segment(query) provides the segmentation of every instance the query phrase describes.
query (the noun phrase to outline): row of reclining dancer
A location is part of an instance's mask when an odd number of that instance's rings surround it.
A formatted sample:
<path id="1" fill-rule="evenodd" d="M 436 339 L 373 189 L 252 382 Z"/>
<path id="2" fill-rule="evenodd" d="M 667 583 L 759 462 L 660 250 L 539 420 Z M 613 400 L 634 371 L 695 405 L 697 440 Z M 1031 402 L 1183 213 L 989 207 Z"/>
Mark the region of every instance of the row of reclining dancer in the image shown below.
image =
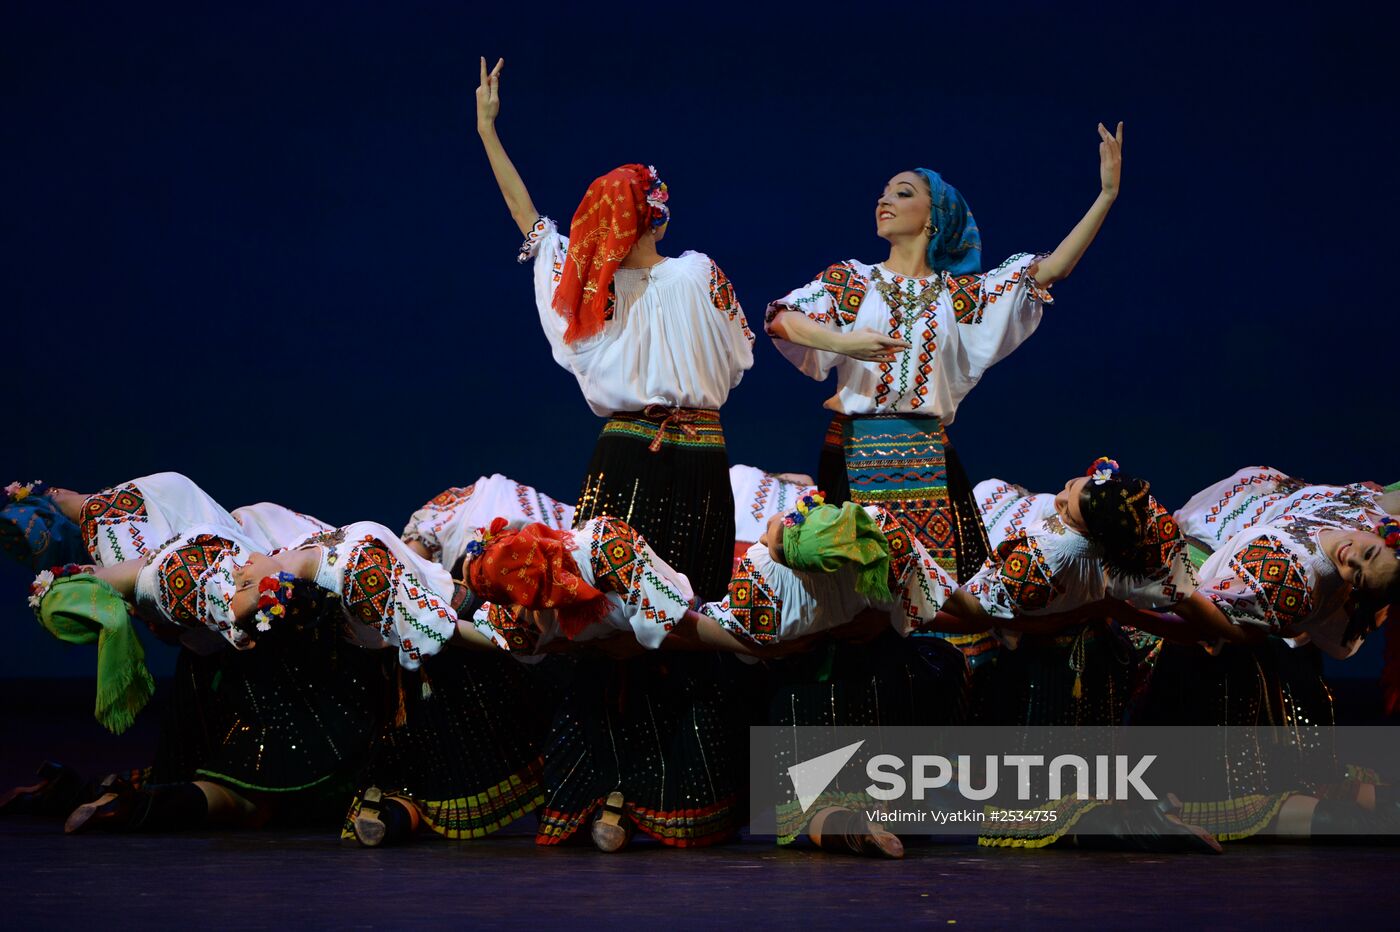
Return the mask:
<path id="1" fill-rule="evenodd" d="M 1366 530 L 1400 495 L 1366 486 L 1312 486 L 1269 469 L 1245 469 L 1200 493 L 1174 519 L 1147 497 L 1142 527 L 1149 571 L 1127 576 L 1102 559 L 1103 543 L 1065 493 L 1034 496 L 994 479 L 976 487 L 995 555 L 960 589 L 910 533 L 879 506 L 825 505 L 809 484 L 735 466 L 736 524 L 759 541 L 734 543 L 734 567 L 725 599 L 693 608 L 688 583 L 623 522 L 605 517 L 565 532 L 572 508 L 499 475 L 445 491 L 415 512 L 401 536 L 370 522 L 338 528 L 267 502 L 227 512 L 183 475 L 146 476 L 89 496 L 35 485 L 15 488 L 5 511 L 8 547 L 40 565 L 56 559 L 93 559 L 39 573 L 30 597 L 47 629 L 62 639 L 99 645 L 97 718 L 114 731 L 125 729 L 153 691 L 129 614 L 182 643 L 177 695 L 162 730 L 160 754 L 142 789 L 113 784 L 72 813 L 71 828 L 146 829 L 258 822 L 279 804 L 347 776 L 363 784 L 346 821 L 346 836 L 377 845 L 394 824 L 399 838 L 420 822 L 448 837 L 482 836 L 542 804 L 594 793 L 595 836 L 630 822 L 664 841 L 687 842 L 636 800 L 670 787 L 648 778 L 647 752 L 664 753 L 663 743 L 641 742 L 642 759 L 578 786 L 559 775 L 598 769 L 569 705 L 552 708 L 554 674 L 505 658 L 535 662 L 578 644 L 612 645 L 615 657 L 665 645 L 765 658 L 784 708 L 838 701 L 838 719 L 861 717 L 852 684 L 866 682 L 873 660 L 897 664 L 922 690 L 906 698 L 880 693 L 885 724 L 908 708 L 900 723 L 1110 724 L 1123 720 L 1128 692 L 1114 648 L 1156 655 L 1138 720 L 1179 721 L 1225 695 L 1265 694 L 1229 662 L 1229 648 L 1208 653 L 1151 608 L 1180 605 L 1183 592 L 1206 593 L 1245 625 L 1287 637 L 1290 652 L 1312 640 L 1337 657 L 1352 654 L 1367 628 L 1336 594 L 1368 564 L 1380 579 L 1395 550 Z M 1254 835 L 1309 788 L 1271 789 L 1267 804 L 1187 803 L 1186 812 L 1230 839 Z M 1230 710 L 1220 724 L 1331 720 L 1330 701 L 1299 666 L 1284 670 L 1296 708 Z M 1006 645 L 970 692 L 966 659 L 930 628 L 989 626 Z M 864 660 L 860 675 L 836 673 L 811 696 L 789 685 L 811 662 L 850 664 Z M 899 842 L 875 826 L 842 827 L 837 845 L 887 854 Z M 1307 595 L 1296 599 L 1298 581 L 1257 567 L 1317 538 L 1324 549 L 1295 559 Z M 546 805 L 539 840 L 562 841 L 584 822 Z M 1140 628 L 1075 618 L 1110 607 L 1114 618 L 1147 618 L 1166 627 L 1165 641 Z M 215 747 L 191 747 L 234 720 L 257 727 L 231 729 Z M 1026 842 L 1023 826 L 983 838 L 988 845 Z M 844 628 L 870 643 L 813 641 Z M 825 818 L 840 826 L 851 809 L 831 804 Z M 975 607 L 958 616 L 956 592 L 971 593 Z M 623 746 L 638 745 L 639 735 L 617 722 Z M 1080 819 L 1081 830 L 1112 831 L 1111 824 Z M 1182 530 L 1215 553 L 1193 552 Z M 788 821 L 782 837 L 795 839 L 804 826 Z M 1325 554 L 1350 551 L 1331 571 Z M 612 793 L 619 820 L 604 822 Z M 1093 475 L 1067 485 L 1097 489 Z M 394 657 L 391 677 L 375 656 Z M 443 650 L 453 640 L 481 650 Z M 270 723 L 258 705 L 281 708 Z"/>
<path id="2" fill-rule="evenodd" d="M 980 233 L 962 194 L 927 168 L 896 173 L 875 201 L 876 232 L 891 245 L 885 262 L 840 261 L 767 307 L 764 329 L 803 375 L 837 381 L 814 489 L 771 484 L 762 528 L 736 566 L 737 525 L 754 513 L 736 505 L 719 410 L 752 362 L 753 335 L 729 278 L 705 254 L 660 255 L 670 218 L 670 192 L 650 166 L 625 164 L 591 183 L 565 235 L 537 209 L 496 134 L 501 69 L 481 61 L 477 131 L 531 263 L 538 316 L 556 361 L 573 375 L 603 426 L 572 512 L 525 491 L 477 512 L 482 483 L 429 502 L 401 538 L 377 524 L 327 528 L 298 515 L 265 519 L 290 536 L 255 540 L 240 522 L 144 531 L 93 574 L 81 566 L 37 583 L 33 601 L 50 631 L 99 642 L 99 704 L 121 725 L 150 683 L 127 662 L 140 646 L 116 621 L 129 597 L 143 620 L 215 632 L 234 649 L 215 652 L 212 672 L 186 650 L 160 754 L 142 789 L 114 784 L 70 815 L 70 828 L 261 819 L 271 801 L 325 791 L 351 770 L 359 787 L 345 835 L 375 845 L 424 824 L 449 837 L 477 837 L 536 809 L 544 845 L 587 833 L 602 850 L 619 850 L 635 829 L 672 846 L 706 845 L 732 838 L 744 820 L 747 726 L 1115 721 L 1126 706 L 1131 668 L 1168 667 L 1168 641 L 1209 660 L 1199 641 L 1255 652 L 1254 630 L 1333 644 L 1334 616 L 1354 592 L 1393 596 L 1395 550 L 1366 522 L 1396 511 L 1377 500 L 1316 531 L 1301 557 L 1284 534 L 1273 552 L 1226 557 L 1227 569 L 1258 584 L 1253 603 L 1228 586 L 1201 587 L 1179 521 L 1105 457 L 1051 498 L 1053 513 L 991 548 L 983 512 L 945 432 L 963 397 L 1039 326 L 1051 286 L 1067 277 L 1097 234 L 1119 192 L 1122 134 L 1099 126 L 1099 194 L 1058 248 L 982 270 Z M 983 838 L 984 843 L 1044 846 L 1106 836 L 1215 849 L 1208 832 L 1156 807 L 1147 816 L 1087 800 L 1069 819 Z M 806 834 L 818 847 L 897 857 L 902 845 L 836 796 L 807 817 L 791 806 L 778 819 L 783 842 Z M 1221 837 L 1244 836 L 1264 818 L 1327 816 L 1342 800 L 1298 804 L 1292 793 L 1236 816 Z M 1267 594 L 1259 560 L 1315 574 L 1318 593 Z M 190 710 L 241 724 L 217 747 L 198 746 Z M 366 663 L 364 647 L 394 647 L 395 667 Z M 1342 651 L 1375 623 L 1342 626 Z M 264 733 L 256 756 L 237 742 L 262 728 Z M 1052 699 L 1039 705 L 1015 700 L 1021 691 Z"/>

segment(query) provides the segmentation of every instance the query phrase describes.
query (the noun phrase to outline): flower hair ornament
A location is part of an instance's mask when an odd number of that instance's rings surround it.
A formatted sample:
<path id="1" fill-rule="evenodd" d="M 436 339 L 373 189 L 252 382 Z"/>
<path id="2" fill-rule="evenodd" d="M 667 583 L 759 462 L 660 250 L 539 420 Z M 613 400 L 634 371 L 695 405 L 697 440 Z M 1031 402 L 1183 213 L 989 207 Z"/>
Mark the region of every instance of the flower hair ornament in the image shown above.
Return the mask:
<path id="1" fill-rule="evenodd" d="M 798 501 L 795 510 L 784 516 L 782 524 L 786 527 L 794 527 L 803 524 L 811 511 L 825 503 L 824 493 L 820 491 L 814 491 L 803 495 Z"/>
<path id="2" fill-rule="evenodd" d="M 47 484 L 39 479 L 27 483 L 11 482 L 3 488 L 9 503 L 19 502 L 31 496 L 43 495 L 47 490 Z"/>
<path id="3" fill-rule="evenodd" d="M 29 606 L 37 613 L 44 597 L 56 580 L 67 576 L 78 575 L 86 571 L 85 567 L 71 563 L 60 566 L 56 566 L 38 573 L 31 584 L 28 599 Z"/>
<path id="4" fill-rule="evenodd" d="M 665 183 L 661 181 L 654 166 L 647 165 L 649 186 L 646 193 L 645 203 L 653 209 L 650 224 L 652 228 L 659 228 L 669 222 L 670 217 L 668 204 L 669 196 L 668 189 Z"/>
<path id="5" fill-rule="evenodd" d="M 1387 547 L 1397 551 L 1397 556 L 1400 557 L 1400 521 L 1393 517 L 1387 516 L 1376 525 L 1375 533 L 1381 537 Z"/>
<path id="6" fill-rule="evenodd" d="M 465 554 L 468 559 L 474 559 L 483 553 L 487 544 L 506 530 L 509 525 L 509 521 L 505 517 L 499 516 L 494 518 L 489 527 L 481 528 L 476 530 L 474 539 L 468 541 L 465 547 Z"/>
<path id="7" fill-rule="evenodd" d="M 274 620 L 286 619 L 287 606 L 292 600 L 298 578 L 293 574 L 284 571 L 272 576 L 265 577 L 258 583 L 258 595 L 257 610 L 254 617 L 257 630 L 263 632 L 271 631 Z"/>
<path id="8" fill-rule="evenodd" d="M 1102 455 L 1092 463 L 1086 473 L 1094 485 L 1102 485 L 1111 479 L 1115 478 L 1120 471 L 1120 466 L 1117 461 Z"/>

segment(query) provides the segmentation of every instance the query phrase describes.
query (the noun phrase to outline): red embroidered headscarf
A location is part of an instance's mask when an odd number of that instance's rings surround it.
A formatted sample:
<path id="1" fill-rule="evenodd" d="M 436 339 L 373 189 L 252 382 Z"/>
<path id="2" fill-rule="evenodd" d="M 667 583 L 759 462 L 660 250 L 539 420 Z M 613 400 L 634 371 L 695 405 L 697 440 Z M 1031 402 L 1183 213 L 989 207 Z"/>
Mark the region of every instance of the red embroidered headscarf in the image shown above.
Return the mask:
<path id="1" fill-rule="evenodd" d="M 611 282 L 619 264 L 646 230 L 663 224 L 669 217 L 665 185 L 660 182 L 653 169 L 641 164 L 627 164 L 614 169 L 591 183 L 572 220 L 568 253 L 553 300 L 553 308 L 567 320 L 564 342 L 572 343 L 599 333 L 603 328 Z"/>
<path id="2" fill-rule="evenodd" d="M 488 601 L 556 611 L 563 633 L 572 639 L 590 623 L 600 619 L 610 610 L 606 597 L 583 579 L 571 554 L 572 536 L 567 531 L 557 531 L 541 523 L 533 523 L 514 531 L 502 531 L 489 539 L 480 555 L 469 561 L 467 572 L 468 582 L 474 593 Z"/>

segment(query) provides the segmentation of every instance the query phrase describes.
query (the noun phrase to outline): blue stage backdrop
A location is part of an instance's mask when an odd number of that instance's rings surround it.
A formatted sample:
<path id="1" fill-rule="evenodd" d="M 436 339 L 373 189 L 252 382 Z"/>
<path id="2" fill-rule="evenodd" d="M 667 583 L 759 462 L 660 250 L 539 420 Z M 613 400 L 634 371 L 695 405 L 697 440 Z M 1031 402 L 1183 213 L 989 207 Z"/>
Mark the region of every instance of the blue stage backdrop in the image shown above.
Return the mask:
<path id="1" fill-rule="evenodd" d="M 664 251 L 704 250 L 728 272 L 756 332 L 766 304 L 840 258 L 882 259 L 872 205 L 889 175 L 920 164 L 936 168 L 963 191 L 977 215 L 990 265 L 1015 252 L 1053 249 L 1098 193 L 1095 123 L 1127 122 L 1122 195 L 1100 236 L 1028 344 L 986 375 L 950 431 L 970 472 L 1051 490 L 1102 453 L 1115 456 L 1171 505 L 1244 464 L 1269 464 L 1319 481 L 1396 480 L 1393 228 L 1396 209 L 1393 7 L 1339 3 L 1240 10 L 1228 4 L 919 3 L 842 5 L 506 3 L 65 4 L 9 4 L 0 33 L 0 144 L 6 361 L 0 373 L 10 415 L 0 472 L 88 490 L 162 469 L 188 473 L 228 507 L 268 499 L 338 522 L 372 518 L 398 528 L 415 506 L 445 487 L 499 471 L 572 501 L 599 425 L 539 334 L 528 271 L 513 261 L 519 240 L 473 132 L 477 55 L 506 57 L 500 132 L 541 210 L 566 224 L 589 180 L 620 162 L 653 162 L 671 188 L 674 217 Z M 802 378 L 760 334 L 754 366 L 723 411 L 732 460 L 776 470 L 814 471 L 830 387 Z M 0 675 L 91 674 L 92 651 L 61 648 L 40 633 L 23 608 L 26 573 L 8 564 L 0 577 L 9 619 Z"/>

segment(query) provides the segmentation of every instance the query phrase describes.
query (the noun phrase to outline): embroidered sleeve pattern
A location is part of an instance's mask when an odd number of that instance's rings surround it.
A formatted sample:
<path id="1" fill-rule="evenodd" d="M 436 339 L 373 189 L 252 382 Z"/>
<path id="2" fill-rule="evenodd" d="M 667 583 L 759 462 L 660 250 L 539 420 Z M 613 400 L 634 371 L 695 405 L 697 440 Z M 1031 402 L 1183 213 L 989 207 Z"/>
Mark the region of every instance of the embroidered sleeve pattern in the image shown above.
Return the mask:
<path id="1" fill-rule="evenodd" d="M 1143 546 L 1149 549 L 1154 566 L 1143 577 L 1127 577 L 1109 568 L 1109 588 L 1114 594 L 1138 608 L 1148 610 L 1164 610 L 1182 601 L 1199 589 L 1200 584 L 1194 565 L 1191 561 L 1185 539 L 1175 518 L 1154 499 L 1150 499 L 1152 518 L 1144 536 Z"/>
<path id="2" fill-rule="evenodd" d="M 367 536 L 351 547 L 342 570 L 343 584 L 341 595 L 346 613 L 377 632 L 381 638 L 398 648 L 400 664 L 407 669 L 417 669 L 423 657 L 437 653 L 455 632 L 456 618 L 449 605 L 418 578 L 417 574 L 398 560 L 382 542 L 371 536 Z"/>
<path id="3" fill-rule="evenodd" d="M 720 603 L 710 603 L 702 607 L 702 613 L 716 620 L 729 631 L 762 644 L 774 643 L 779 637 L 783 608 L 782 603 L 750 558 L 745 556 L 733 573 L 726 597 Z"/>
<path id="4" fill-rule="evenodd" d="M 990 555 L 980 570 L 963 588 L 976 599 L 992 617 L 1005 618 L 1045 611 L 1061 592 L 1054 580 L 1046 558 L 1034 538 L 1022 533 L 1008 539 Z"/>
<path id="5" fill-rule="evenodd" d="M 955 276 L 945 274 L 945 286 L 950 297 L 955 318 L 958 323 L 971 324 L 981 323 L 985 306 L 983 300 L 982 275 L 961 275 Z"/>
<path id="6" fill-rule="evenodd" d="M 518 252 L 517 261 L 522 264 L 528 262 L 535 257 L 538 252 L 540 244 L 544 237 L 554 225 L 553 221 L 541 215 L 536 221 L 526 236 Z"/>
<path id="7" fill-rule="evenodd" d="M 1314 603 L 1306 571 L 1298 557 L 1279 538 L 1265 534 L 1252 540 L 1231 558 L 1228 565 L 1231 575 L 1210 584 L 1207 594 L 1233 623 L 1267 626 L 1273 633 L 1286 633 L 1313 613 Z"/>
<path id="8" fill-rule="evenodd" d="M 659 569 L 650 548 L 639 534 L 624 522 L 604 517 L 591 522 L 590 556 L 597 590 L 617 594 L 629 609 L 634 631 L 645 647 L 658 642 L 654 636 L 655 630 L 645 631 L 646 626 L 654 626 L 667 633 L 685 616 L 690 604 L 676 583 Z"/>
<path id="9" fill-rule="evenodd" d="M 819 275 L 816 280 L 769 305 L 765 319 L 765 327 L 769 326 L 778 314 L 789 310 L 801 313 L 818 324 L 848 326 L 853 324 L 869 287 L 868 281 L 856 271 L 852 263 L 844 261 L 830 266 Z"/>
<path id="10" fill-rule="evenodd" d="M 955 586 L 946 572 L 934 561 L 929 553 L 894 515 L 884 508 L 875 507 L 873 513 L 889 545 L 890 561 L 889 590 L 898 597 L 905 621 L 902 630 L 906 633 L 932 627 L 938 612 L 951 596 Z"/>
<path id="11" fill-rule="evenodd" d="M 482 604 L 473 615 L 473 623 L 477 630 L 492 640 L 501 648 L 512 653 L 530 655 L 536 653 L 540 636 L 539 630 L 527 619 L 523 610 L 488 602 Z"/>
<path id="12" fill-rule="evenodd" d="M 430 559 L 437 561 L 442 557 L 441 530 L 455 518 L 457 511 L 469 501 L 474 491 L 474 485 L 466 487 L 452 487 L 439 494 L 413 513 L 401 536 L 405 543 L 417 541 L 429 550 Z"/>
<path id="13" fill-rule="evenodd" d="M 84 502 L 80 519 L 80 530 L 85 547 L 96 562 L 105 566 L 148 555 L 150 543 L 145 536 L 148 527 L 149 515 L 144 497 L 134 484 L 124 484 L 90 496 Z"/>
<path id="14" fill-rule="evenodd" d="M 1029 267 L 1041 261 L 1047 254 L 1020 253 L 1010 257 L 995 269 L 983 275 L 979 290 L 981 305 L 976 313 L 974 323 L 981 323 L 982 310 L 1013 294 L 1018 288 L 1022 288 L 1030 299 L 1042 304 L 1053 304 L 1053 298 L 1048 288 L 1040 284 L 1029 272 Z"/>
<path id="15" fill-rule="evenodd" d="M 715 308 L 726 315 L 729 321 L 738 325 L 749 342 L 754 343 L 754 335 L 748 325 L 747 320 L 738 301 L 733 285 L 717 264 L 711 259 L 710 264 L 710 299 Z"/>
<path id="16" fill-rule="evenodd" d="M 218 633 L 234 646 L 240 648 L 248 646 L 249 633 L 234 625 L 232 601 L 236 586 L 234 578 L 234 557 L 240 553 L 240 548 L 229 540 L 211 535 L 198 535 L 162 554 L 156 567 L 159 604 L 162 611 L 170 620 L 183 627 L 205 626 Z"/>

